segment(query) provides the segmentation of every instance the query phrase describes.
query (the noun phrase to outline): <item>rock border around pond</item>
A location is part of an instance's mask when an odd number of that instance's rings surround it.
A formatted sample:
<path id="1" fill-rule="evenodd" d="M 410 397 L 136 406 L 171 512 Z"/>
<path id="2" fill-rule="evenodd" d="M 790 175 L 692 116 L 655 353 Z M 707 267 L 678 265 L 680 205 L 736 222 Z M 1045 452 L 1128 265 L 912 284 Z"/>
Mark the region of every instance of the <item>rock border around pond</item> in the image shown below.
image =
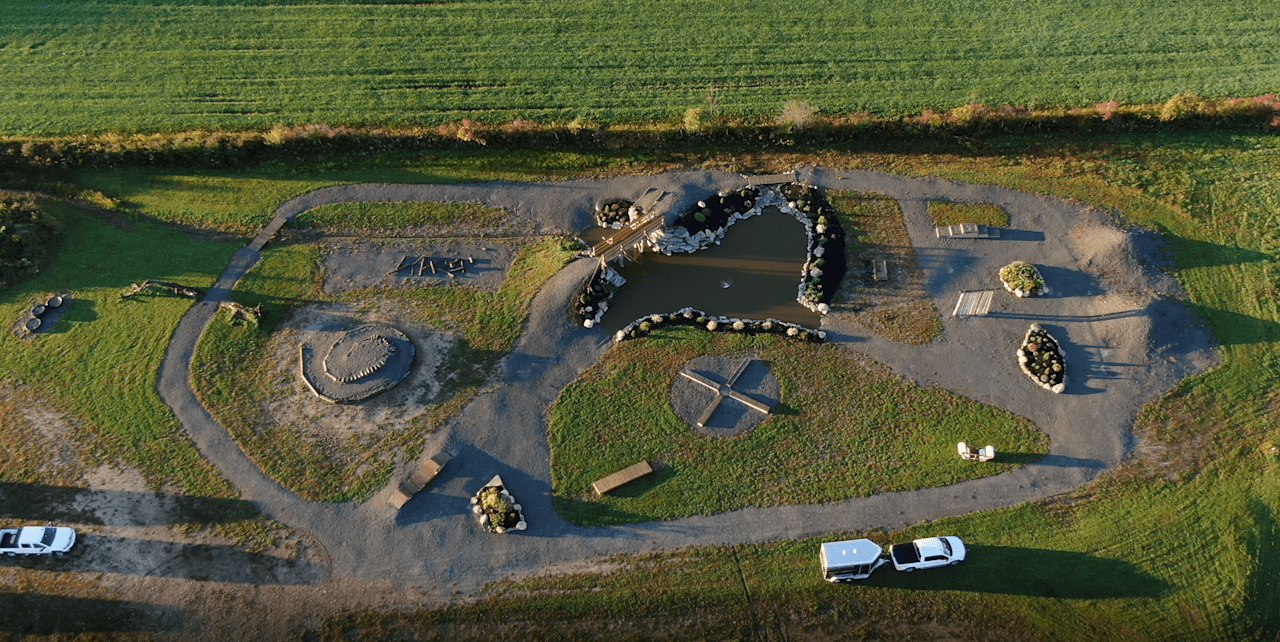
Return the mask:
<path id="1" fill-rule="evenodd" d="M 807 328 L 803 326 L 774 319 L 757 320 L 708 315 L 702 311 L 691 307 L 687 307 L 672 313 L 652 314 L 637 319 L 615 333 L 613 338 L 615 344 L 625 340 L 642 338 L 659 327 L 681 325 L 700 327 L 711 332 L 733 332 L 745 334 L 776 334 L 798 340 L 818 342 L 826 340 L 826 332 Z"/>
<path id="2" fill-rule="evenodd" d="M 1065 355 L 1056 339 L 1038 324 L 1031 324 L 1017 353 L 1020 369 L 1039 386 L 1056 394 L 1064 392 L 1067 378 L 1067 371 Z M 1049 358 L 1041 358 L 1045 354 L 1050 354 Z M 1051 353 L 1045 352 L 1051 348 Z"/>

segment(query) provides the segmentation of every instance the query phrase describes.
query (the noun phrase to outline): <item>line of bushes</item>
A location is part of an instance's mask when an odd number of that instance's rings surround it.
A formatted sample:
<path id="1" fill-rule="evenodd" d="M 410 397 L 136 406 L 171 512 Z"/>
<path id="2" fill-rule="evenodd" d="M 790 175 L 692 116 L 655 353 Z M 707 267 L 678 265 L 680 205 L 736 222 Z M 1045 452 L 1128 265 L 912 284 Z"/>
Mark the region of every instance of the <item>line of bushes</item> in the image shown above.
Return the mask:
<path id="1" fill-rule="evenodd" d="M 952 136 L 964 139 L 995 133 L 1074 131 L 1132 131 L 1231 125 L 1257 126 L 1268 130 L 1280 130 L 1280 98 L 1273 94 L 1247 98 L 1204 98 L 1185 92 L 1159 104 L 1122 105 L 1113 100 L 1084 107 L 1039 109 L 1025 106 L 973 104 L 903 116 L 886 116 L 864 113 L 824 116 L 814 107 L 798 111 L 792 105 L 775 121 L 718 120 L 700 121 L 695 129 L 682 122 L 603 124 L 576 120 L 569 123 L 543 123 L 518 119 L 500 124 L 467 120 L 435 127 L 385 129 L 336 127 L 320 124 L 294 126 L 278 125 L 266 131 L 246 132 L 197 131 L 136 134 L 114 133 L 51 138 L 8 138 L 0 140 L 0 169 L 15 168 L 158 166 L 239 167 L 273 160 L 292 161 L 321 154 L 341 153 L 370 156 L 392 152 L 476 147 L 484 145 L 528 149 L 557 149 L 680 148 L 699 141 L 713 144 L 758 146 L 827 145 L 897 137 Z"/>

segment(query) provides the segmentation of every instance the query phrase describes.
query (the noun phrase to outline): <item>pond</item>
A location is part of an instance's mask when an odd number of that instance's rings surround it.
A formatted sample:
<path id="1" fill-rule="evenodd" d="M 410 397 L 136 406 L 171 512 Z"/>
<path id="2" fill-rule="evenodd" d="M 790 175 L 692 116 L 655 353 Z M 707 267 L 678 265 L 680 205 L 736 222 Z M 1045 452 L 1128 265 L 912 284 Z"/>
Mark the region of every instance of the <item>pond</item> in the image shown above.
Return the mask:
<path id="1" fill-rule="evenodd" d="M 807 310 L 796 301 L 801 269 L 805 261 L 807 240 L 803 224 L 774 208 L 767 208 L 761 215 L 738 222 L 728 229 L 721 244 L 690 254 L 664 255 L 646 251 L 638 261 L 613 266 L 628 281 L 613 298 L 601 324 L 610 334 L 642 316 L 693 307 L 715 316 L 761 319 L 771 318 L 817 328 L 822 315 Z"/>

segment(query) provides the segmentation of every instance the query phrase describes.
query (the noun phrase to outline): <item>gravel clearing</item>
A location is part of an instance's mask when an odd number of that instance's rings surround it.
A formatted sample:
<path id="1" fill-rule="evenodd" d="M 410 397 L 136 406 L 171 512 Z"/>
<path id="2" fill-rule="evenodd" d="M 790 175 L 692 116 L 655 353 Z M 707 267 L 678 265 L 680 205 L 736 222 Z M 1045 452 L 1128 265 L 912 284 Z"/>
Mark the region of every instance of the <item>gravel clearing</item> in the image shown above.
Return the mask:
<path id="1" fill-rule="evenodd" d="M 158 388 L 204 454 L 252 501 L 277 520 L 312 534 L 332 557 L 332 578 L 389 581 L 421 589 L 424 601 L 448 602 L 455 591 L 471 595 L 487 582 L 619 554 L 717 543 L 770 541 L 856 529 L 900 527 L 926 520 L 1016 504 L 1068 491 L 1121 462 L 1131 444 L 1130 428 L 1139 408 L 1186 376 L 1217 364 L 1217 352 L 1204 331 L 1190 321 L 1173 281 L 1157 272 L 1158 243 L 1145 233 L 1135 238 L 1109 221 L 1108 215 L 1077 203 L 1000 188 L 945 180 L 804 167 L 800 178 L 822 187 L 877 192 L 899 200 L 934 304 L 947 315 L 959 290 L 999 288 L 995 270 L 1017 258 L 1036 264 L 1049 284 L 1051 295 L 1028 300 L 998 295 L 991 316 L 967 319 L 944 318 L 944 335 L 923 347 L 886 341 L 840 313 L 825 317 L 823 327 L 836 342 L 888 365 L 895 373 L 1026 416 L 1051 437 L 1050 455 L 1014 472 L 946 487 L 877 495 L 826 504 L 743 509 L 729 513 L 607 528 L 582 528 L 565 523 L 553 510 L 544 410 L 565 386 L 599 358 L 611 344 L 603 332 L 574 326 L 567 313 L 570 298 L 595 267 L 589 259 L 575 262 L 553 277 L 534 299 L 526 331 L 504 363 L 503 383 L 478 396 L 438 437 L 456 457 L 429 488 L 396 512 L 386 503 L 387 490 L 362 505 L 305 502 L 264 476 L 195 400 L 188 383 L 192 347 L 221 299 L 258 257 L 252 250 L 241 250 L 203 303 L 193 306 L 177 328 L 161 369 Z M 322 203 L 361 200 L 477 200 L 506 208 L 539 233 L 571 233 L 592 225 L 593 204 L 610 197 L 634 199 L 651 186 L 672 193 L 661 202 L 671 217 L 711 191 L 744 186 L 744 177 L 720 172 L 680 171 L 659 175 L 549 184 L 351 185 L 321 189 L 288 201 L 277 212 L 287 217 Z M 936 239 L 925 205 L 929 199 L 998 203 L 1011 213 L 1011 229 L 998 240 Z M 1030 384 L 1017 368 L 1014 352 L 1026 327 L 1037 321 L 1060 339 L 1074 372 L 1064 395 L 1051 395 Z M 500 474 L 522 503 L 530 529 L 517 535 L 493 536 L 480 531 L 468 514 L 468 498 L 494 474 Z"/>

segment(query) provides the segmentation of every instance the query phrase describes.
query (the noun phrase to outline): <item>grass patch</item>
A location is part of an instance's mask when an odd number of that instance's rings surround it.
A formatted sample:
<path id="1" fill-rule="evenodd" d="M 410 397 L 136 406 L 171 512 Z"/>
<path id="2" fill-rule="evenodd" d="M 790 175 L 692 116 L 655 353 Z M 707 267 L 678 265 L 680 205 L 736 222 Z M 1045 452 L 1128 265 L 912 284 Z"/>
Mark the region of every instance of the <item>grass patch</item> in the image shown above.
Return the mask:
<path id="1" fill-rule="evenodd" d="M 918 265 L 901 210 L 896 200 L 877 195 L 831 189 L 826 194 L 838 212 L 848 236 L 846 252 L 849 269 L 834 302 L 835 313 L 852 315 L 859 324 L 891 340 L 916 345 L 927 343 L 942 332 L 941 319 L 924 285 L 924 276 Z M 872 278 L 873 261 L 885 260 L 889 270 L 889 279 L 879 283 Z"/>
<path id="2" fill-rule="evenodd" d="M 155 1 L 145 2 L 20 4 L 0 14 L 0 131 L 25 134 L 208 129 L 267 129 L 280 122 L 422 126 L 474 118 L 504 123 L 525 119 L 567 122 L 673 121 L 692 107 L 714 116 L 775 118 L 786 104 L 810 104 L 824 114 L 921 112 L 975 103 L 1085 106 L 1108 100 L 1153 103 L 1190 90 L 1206 96 L 1273 92 L 1280 72 L 1270 54 L 1280 42 L 1280 8 L 1225 2 L 1136 0 L 1114 11 L 1090 12 L 1064 0 L 1030 4 L 1013 0 L 952 3 L 940 19 L 935 2 L 872 2 L 850 12 L 847 1 L 821 0 L 806 7 L 808 17 L 780 22 L 770 5 L 733 6 L 709 0 L 615 3 L 598 0 L 498 4 L 485 0 L 440 3 Z M 645 42 L 645 48 L 617 47 L 619 42 Z"/>
<path id="3" fill-rule="evenodd" d="M 365 202 L 326 205 L 311 209 L 297 216 L 292 223 L 299 228 L 324 228 L 357 229 L 378 232 L 383 232 L 411 227 L 432 226 L 461 226 L 466 229 L 483 229 L 494 226 L 507 215 L 504 209 L 471 202 L 408 202 L 392 203 Z"/>
<path id="4" fill-rule="evenodd" d="M 145 222 L 123 224 L 60 201 L 41 199 L 36 202 L 45 215 L 56 219 L 62 231 L 60 244 L 40 272 L 0 293 L 0 318 L 16 320 L 33 304 L 59 292 L 73 292 L 67 313 L 48 331 L 25 340 L 0 331 L 0 371 L 17 392 L 0 406 L 5 457 L 0 458 L 0 481 L 47 484 L 79 482 L 80 464 L 116 463 L 137 469 L 150 487 L 170 489 L 196 498 L 223 499 L 236 497 L 236 492 L 200 454 L 155 390 L 156 373 L 174 328 L 193 300 L 159 294 L 143 294 L 121 301 L 118 296 L 133 283 L 155 278 L 203 287 L 209 285 L 229 261 L 235 245 L 196 239 L 182 232 Z M 21 416 L 20 406 L 48 409 L 66 415 L 70 433 L 62 437 L 75 443 L 81 461 L 55 468 L 57 444 L 39 445 L 47 438 Z M 186 528 L 209 526 L 238 542 L 268 543 L 272 526 L 254 515 L 228 520 L 192 517 Z"/>
<path id="5" fill-rule="evenodd" d="M 414 154 L 371 155 L 364 152 L 341 153 L 289 162 L 271 162 L 239 171 L 181 171 L 133 168 L 81 170 L 75 174 L 77 184 L 113 199 L 122 213 L 194 227 L 253 236 L 273 218 L 276 207 L 290 198 L 323 187 L 347 183 L 451 183 L 498 180 L 520 181 L 553 180 L 617 174 L 625 170 L 660 170 L 668 164 L 646 161 L 644 153 L 627 150 L 608 152 L 543 151 L 474 149 Z M 369 224 L 394 224 L 401 214 L 408 220 L 450 215 L 451 208 L 464 208 L 468 205 L 433 206 L 422 204 L 397 204 L 376 215 L 377 205 L 348 205 L 366 210 Z M 301 223 L 326 214 L 300 214 Z M 472 212 L 486 217 L 495 212 Z"/>
<path id="6" fill-rule="evenodd" d="M 883 492 L 944 485 L 1015 468 L 1007 462 L 994 468 L 972 467 L 955 456 L 955 443 L 963 440 L 1010 444 L 1007 450 L 1031 456 L 1047 452 L 1048 439 L 1026 420 L 939 389 L 921 389 L 890 374 L 886 367 L 831 345 L 812 346 L 767 336 L 729 337 L 682 327 L 659 330 L 645 339 L 621 344 L 561 394 L 550 410 L 549 432 L 553 485 L 559 510 L 571 521 L 592 525 L 654 520 L 727 511 L 742 507 L 822 502 Z M 667 397 L 671 382 L 687 360 L 702 354 L 737 353 L 756 350 L 782 383 L 782 399 L 773 416 L 746 434 L 729 440 L 699 436 L 671 411 Z M 643 458 L 663 463 L 653 479 L 636 482 L 619 492 L 598 499 L 591 490 L 591 482 Z"/>
<path id="7" fill-rule="evenodd" d="M 981 203 L 973 204 L 944 201 L 928 201 L 928 212 L 935 225 L 944 226 L 965 223 L 974 223 L 991 227 L 1007 227 L 1009 223 L 1009 215 L 1001 206 L 989 203 Z"/>

